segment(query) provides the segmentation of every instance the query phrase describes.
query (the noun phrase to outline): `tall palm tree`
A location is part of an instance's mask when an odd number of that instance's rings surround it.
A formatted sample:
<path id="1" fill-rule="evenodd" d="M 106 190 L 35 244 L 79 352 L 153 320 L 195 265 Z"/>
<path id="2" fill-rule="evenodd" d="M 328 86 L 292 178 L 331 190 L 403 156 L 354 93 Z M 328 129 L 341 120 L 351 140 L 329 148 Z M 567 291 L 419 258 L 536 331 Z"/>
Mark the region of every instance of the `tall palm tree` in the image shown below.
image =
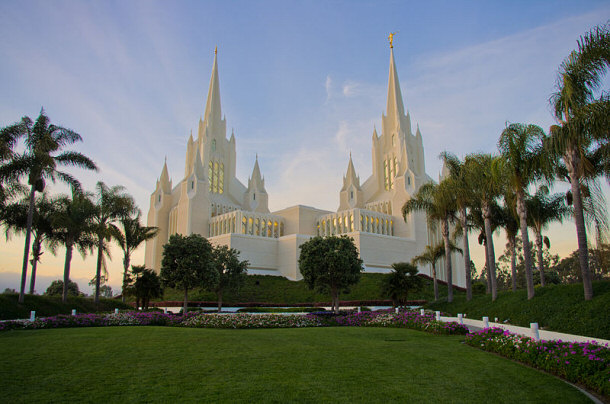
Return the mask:
<path id="1" fill-rule="evenodd" d="M 545 186 L 541 186 L 532 197 L 527 198 L 526 202 L 528 213 L 528 223 L 533 230 L 535 235 L 535 242 L 537 249 L 538 264 L 541 282 L 541 286 L 545 286 L 543 255 L 543 240 L 549 249 L 550 243 L 548 237 L 542 237 L 542 231 L 549 224 L 556 221 L 562 222 L 572 211 L 566 206 L 564 196 L 560 194 L 549 195 L 549 189 Z"/>
<path id="2" fill-rule="evenodd" d="M 512 290 L 514 293 L 517 289 L 516 255 L 516 240 L 520 225 L 518 216 L 516 213 L 516 206 L 515 195 L 509 192 L 505 192 L 503 197 L 504 199 L 504 203 L 500 210 L 501 225 L 504 229 L 507 240 L 507 248 L 509 249 L 511 258 L 511 272 Z"/>
<path id="3" fill-rule="evenodd" d="M 421 264 L 430 264 L 432 268 L 432 272 L 435 302 L 439 298 L 438 287 L 438 282 L 436 268 L 436 262 L 445 256 L 445 247 L 444 242 L 442 242 L 433 247 L 429 245 L 426 246 L 423 253 L 411 259 L 411 263 L 414 265 Z M 463 250 L 456 246 L 454 242 L 450 239 L 450 252 L 458 252 L 462 255 Z"/>
<path id="4" fill-rule="evenodd" d="M 123 259 L 124 271 L 123 276 L 122 299 L 125 303 L 125 289 L 127 285 L 127 281 L 132 253 L 145 241 L 156 236 L 158 229 L 157 227 L 152 227 L 142 226 L 140 219 L 140 211 L 138 210 L 134 218 L 128 216 L 120 218 L 120 222 L 122 231 L 115 235 L 116 240 L 123 251 L 124 258 Z"/>
<path id="5" fill-rule="evenodd" d="M 35 201 L 35 208 L 31 230 L 34 237 L 32 245 L 32 258 L 30 261 L 32 268 L 29 293 L 34 294 L 37 266 L 43 253 L 42 248 L 43 243 L 49 247 L 53 253 L 56 244 L 55 233 L 52 223 L 52 218 L 56 209 L 56 204 L 54 199 L 49 199 L 48 193 L 44 192 Z M 29 199 L 26 197 L 21 200 L 10 204 L 4 208 L 2 215 L 4 217 L 3 222 L 6 227 L 7 238 L 12 230 L 21 233 L 25 233 L 27 226 L 27 220 L 29 205 Z"/>
<path id="6" fill-rule="evenodd" d="M 498 144 L 506 169 L 507 181 L 511 191 L 515 193 L 516 199 L 516 208 L 520 223 L 520 229 L 522 236 L 526 280 L 528 299 L 534 298 L 534 290 L 531 253 L 528 233 L 526 197 L 527 189 L 530 184 L 546 175 L 550 177 L 550 171 L 551 164 L 547 164 L 548 158 L 543 151 L 543 142 L 546 136 L 543 130 L 538 125 L 514 123 L 507 126 L 501 134 Z"/>
<path id="7" fill-rule="evenodd" d="M 457 156 L 447 152 L 442 152 L 441 158 L 449 172 L 449 179 L 455 193 L 457 209 L 459 213 L 459 219 L 463 235 L 462 239 L 463 243 L 463 254 L 465 269 L 467 300 L 472 300 L 472 277 L 470 269 L 470 258 L 468 234 L 468 210 L 472 204 L 472 187 L 466 166 Z"/>
<path id="8" fill-rule="evenodd" d="M 493 236 L 492 222 L 494 214 L 494 206 L 498 197 L 502 195 L 504 188 L 504 173 L 502 161 L 499 157 L 488 154 L 473 154 L 466 157 L 466 164 L 470 178 L 473 184 L 473 188 L 477 190 L 476 194 L 483 218 L 484 222 L 485 236 L 485 241 L 487 249 L 488 263 L 492 300 L 495 301 L 497 297 L 497 289 L 495 265 L 495 255 L 493 245 Z"/>
<path id="9" fill-rule="evenodd" d="M 432 269 L 432 273 L 434 293 L 434 298 L 436 302 L 439 299 L 437 272 L 436 269 L 436 264 L 445 254 L 444 248 L 444 244 L 441 243 L 435 246 L 427 245 L 424 250 L 421 254 L 417 256 L 412 258 L 411 263 L 415 265 L 420 264 L 426 265 L 429 264 Z"/>
<path id="10" fill-rule="evenodd" d="M 93 220 L 94 231 L 97 238 L 97 247 L 98 251 L 97 256 L 95 287 L 95 303 L 99 303 L 99 292 L 104 253 L 107 249 L 106 241 L 119 237 L 120 231 L 116 224 L 120 219 L 127 217 L 135 211 L 135 203 L 132 197 L 124 192 L 124 187 L 120 186 L 109 187 L 101 181 L 96 184 L 96 191 L 95 214 Z"/>
<path id="11" fill-rule="evenodd" d="M 455 199 L 455 195 L 447 181 L 443 181 L 439 184 L 429 183 L 422 185 L 414 197 L 406 202 L 402 208 L 402 215 L 406 222 L 408 214 L 415 211 L 422 211 L 426 213 L 429 225 L 433 228 L 435 223 L 440 223 L 441 227 L 441 233 L 444 241 L 445 249 L 445 264 L 446 278 L 448 286 L 448 302 L 453 302 L 453 287 L 449 228 L 451 223 L 455 222 L 455 214 L 456 208 Z"/>
<path id="12" fill-rule="evenodd" d="M 597 95 L 604 82 L 605 76 L 610 68 L 610 25 L 596 27 L 578 40 L 578 49 L 574 51 L 561 63 L 557 80 L 557 91 L 550 99 L 558 124 L 552 126 L 550 132 L 551 136 L 548 149 L 561 157 L 569 173 L 572 194 L 580 263 L 585 300 L 591 300 L 593 296 L 592 281 L 589 266 L 587 240 L 581 190 L 582 180 L 588 170 L 587 154 L 601 146 L 607 155 L 608 126 L 610 128 L 610 96 L 607 91 Z"/>
<path id="13" fill-rule="evenodd" d="M 61 243 L 65 246 L 66 250 L 64 268 L 64 287 L 62 297 L 63 302 L 66 302 L 68 294 L 68 289 L 73 248 L 75 247 L 80 251 L 81 255 L 85 256 L 87 251 L 91 251 L 95 243 L 92 218 L 95 213 L 95 206 L 91 200 L 92 194 L 73 191 L 72 199 L 65 195 L 58 198 L 57 202 L 57 209 L 52 219 L 52 223 L 56 230 L 56 234 Z"/>
<path id="14" fill-rule="evenodd" d="M 27 223 L 19 300 L 20 304 L 24 302 L 25 286 L 31 239 L 31 232 L 35 203 L 35 193 L 44 191 L 45 181 L 50 180 L 54 182 L 58 179 L 68 184 L 74 189 L 80 189 L 80 182 L 69 173 L 57 170 L 57 166 L 74 166 L 91 170 L 97 170 L 96 165 L 87 157 L 79 152 L 71 151 L 61 151 L 64 147 L 83 140 L 81 136 L 72 130 L 51 124 L 49 119 L 45 114 L 43 109 L 35 123 L 27 115 L 14 129 L 19 136 L 25 138 L 25 153 L 14 156 L 4 167 L 4 171 L 18 177 L 27 175 L 30 189 Z"/>

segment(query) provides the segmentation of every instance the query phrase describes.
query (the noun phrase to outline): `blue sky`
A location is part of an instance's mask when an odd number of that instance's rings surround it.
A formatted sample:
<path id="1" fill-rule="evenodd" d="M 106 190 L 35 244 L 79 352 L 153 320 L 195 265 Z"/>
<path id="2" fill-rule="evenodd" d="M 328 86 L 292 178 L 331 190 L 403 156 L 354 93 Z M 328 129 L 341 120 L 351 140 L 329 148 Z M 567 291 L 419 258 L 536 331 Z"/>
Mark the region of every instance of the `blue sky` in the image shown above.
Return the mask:
<path id="1" fill-rule="evenodd" d="M 559 63 L 575 48 L 577 38 L 593 26 L 610 20 L 610 5 L 603 1 L 467 1 L 408 2 L 404 1 L 227 1 L 223 2 L 151 1 L 0 1 L 0 126 L 5 126 L 25 115 L 35 117 L 43 105 L 53 122 L 77 130 L 85 140 L 77 149 L 93 158 L 101 169 L 99 173 L 74 172 L 91 191 L 97 180 L 126 186 L 146 215 L 152 190 L 166 156 L 171 177 L 176 184 L 183 172 L 186 142 L 204 109 L 214 50 L 218 45 L 221 98 L 229 132 L 234 127 L 237 144 L 237 178 L 246 183 L 257 153 L 273 211 L 299 203 L 336 211 L 338 194 L 350 151 L 358 174 L 364 179 L 371 174 L 370 144 L 373 127 L 379 128 L 385 103 L 389 55 L 387 33 L 395 31 L 395 56 L 405 104 L 414 125 L 419 124 L 423 136 L 427 171 L 435 179 L 440 169 L 438 154 L 445 149 L 461 156 L 474 151 L 492 152 L 505 122 L 537 123 L 546 129 L 553 122 L 548 105 Z M 0 247 L 0 288 L 17 286 L 15 275 L 20 269 L 21 239 L 16 238 Z M 552 229 L 554 250 L 564 256 L 574 248 L 572 223 Z M 42 276 L 57 278 L 62 272 L 63 253 L 60 249 L 57 259 L 46 253 L 40 268 Z M 89 279 L 93 276 L 94 258 L 74 264 L 74 278 Z M 110 283 L 117 286 L 121 266 L 119 253 L 115 251 Z"/>

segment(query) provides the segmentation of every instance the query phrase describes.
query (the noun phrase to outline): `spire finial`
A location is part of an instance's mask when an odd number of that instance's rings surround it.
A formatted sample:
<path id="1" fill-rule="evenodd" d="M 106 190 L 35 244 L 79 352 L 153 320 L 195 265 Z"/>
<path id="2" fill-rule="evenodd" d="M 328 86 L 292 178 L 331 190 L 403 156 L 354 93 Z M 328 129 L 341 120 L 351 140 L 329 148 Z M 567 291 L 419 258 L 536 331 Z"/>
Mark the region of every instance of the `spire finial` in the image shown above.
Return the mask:
<path id="1" fill-rule="evenodd" d="M 395 31 L 397 32 L 391 32 L 388 37 L 389 42 L 390 44 L 390 48 L 393 48 L 393 39 L 394 35 L 395 35 L 400 31 Z"/>

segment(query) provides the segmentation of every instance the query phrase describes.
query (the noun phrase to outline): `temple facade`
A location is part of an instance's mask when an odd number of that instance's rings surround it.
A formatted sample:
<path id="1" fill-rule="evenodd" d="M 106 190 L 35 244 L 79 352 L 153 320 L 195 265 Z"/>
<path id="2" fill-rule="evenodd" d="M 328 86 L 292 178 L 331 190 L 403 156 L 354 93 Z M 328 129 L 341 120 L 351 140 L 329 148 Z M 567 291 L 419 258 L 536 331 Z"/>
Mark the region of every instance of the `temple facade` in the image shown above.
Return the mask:
<path id="1" fill-rule="evenodd" d="M 374 129 L 372 135 L 372 175 L 362 182 L 356 172 L 350 155 L 339 196 L 339 206 L 336 212 L 299 205 L 272 212 L 268 208 L 268 196 L 257 158 L 247 185 L 236 178 L 236 140 L 233 132 L 227 140 L 226 120 L 222 118 L 217 58 L 215 54 L 204 116 L 199 122 L 196 140 L 191 134 L 187 142 L 184 175 L 174 186 L 165 163 L 151 197 L 147 225 L 159 227 L 158 235 L 146 243 L 145 266 L 160 271 L 163 247 L 172 234 L 200 234 L 216 245 L 223 244 L 240 251 L 240 258 L 249 260 L 249 274 L 279 275 L 295 281 L 302 278 L 298 268 L 299 246 L 314 236 L 347 235 L 353 238 L 363 260 L 366 272 L 390 272 L 391 263 L 408 261 L 423 251 L 426 245 L 437 245 L 441 239 L 438 231 L 430 229 L 424 213 L 412 213 L 404 221 L 400 209 L 423 184 L 434 180 L 425 172 L 423 141 L 419 125 L 413 134 L 410 114 L 405 112 L 393 52 L 391 47 L 386 112 L 382 117 L 381 134 Z M 452 261 L 454 285 L 465 286 L 464 261 L 454 255 Z M 438 279 L 445 280 L 443 260 L 436 264 Z M 432 268 L 422 267 L 419 272 L 430 275 Z"/>

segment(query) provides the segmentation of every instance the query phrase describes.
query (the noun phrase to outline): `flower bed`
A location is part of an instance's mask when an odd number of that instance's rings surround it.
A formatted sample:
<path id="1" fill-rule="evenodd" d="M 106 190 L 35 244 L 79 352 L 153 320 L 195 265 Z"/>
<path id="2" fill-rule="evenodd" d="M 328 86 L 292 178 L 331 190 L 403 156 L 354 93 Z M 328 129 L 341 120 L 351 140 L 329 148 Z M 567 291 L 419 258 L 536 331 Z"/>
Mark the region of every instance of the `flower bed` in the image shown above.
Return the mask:
<path id="1" fill-rule="evenodd" d="M 185 320 L 179 325 L 187 327 L 210 328 L 232 328 L 236 329 L 257 328 L 288 328 L 315 327 L 324 326 L 321 321 L 312 317 L 301 315 L 256 314 L 238 313 L 240 314 L 199 314 Z"/>
<path id="2" fill-rule="evenodd" d="M 546 341 L 542 340 L 537 342 L 531 338 L 511 333 L 500 328 L 487 328 L 480 331 L 466 336 L 466 343 L 474 347 L 499 354 L 556 375 L 574 383 L 579 383 L 605 396 L 610 395 L 610 348 L 606 345 L 600 345 L 593 343 L 583 343 L 563 342 L 559 340 Z"/>
<path id="3" fill-rule="evenodd" d="M 408 310 L 395 313 L 391 310 L 381 310 L 373 312 L 369 311 L 340 313 L 338 316 L 333 313 L 325 312 L 312 313 L 309 315 L 321 319 L 325 325 L 332 326 L 367 326 L 407 328 L 424 331 L 436 334 L 451 335 L 463 335 L 468 333 L 468 328 L 456 322 L 447 323 L 435 320 L 434 315 L 430 314 L 421 315 L 419 312 Z"/>

